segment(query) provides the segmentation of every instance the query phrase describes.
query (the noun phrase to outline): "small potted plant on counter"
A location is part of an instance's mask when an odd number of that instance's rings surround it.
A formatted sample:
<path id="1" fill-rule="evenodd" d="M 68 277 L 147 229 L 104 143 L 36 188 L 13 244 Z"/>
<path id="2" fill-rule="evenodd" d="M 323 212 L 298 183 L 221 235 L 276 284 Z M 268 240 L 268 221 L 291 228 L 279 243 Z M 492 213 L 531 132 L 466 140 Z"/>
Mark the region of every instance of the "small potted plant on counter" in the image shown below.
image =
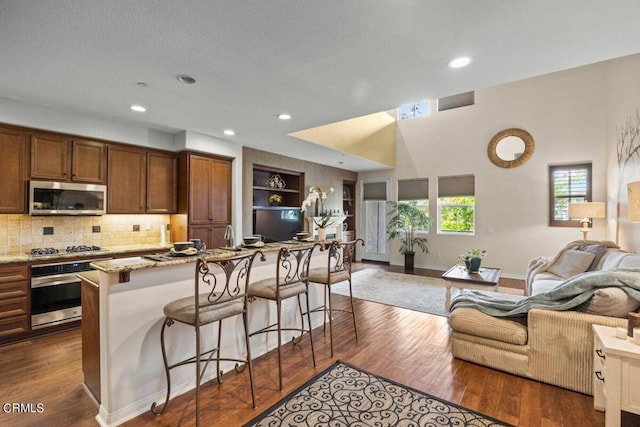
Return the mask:
<path id="1" fill-rule="evenodd" d="M 432 223 L 432 219 L 428 216 L 424 210 L 420 209 L 415 201 L 409 202 L 388 202 L 390 207 L 389 214 L 389 222 L 387 226 L 388 239 L 400 238 L 401 242 L 400 252 L 404 254 L 405 258 L 405 270 L 413 270 L 414 266 L 415 248 L 420 249 L 423 253 L 428 253 L 427 238 L 415 234 L 420 230 L 428 230 Z"/>
<path id="2" fill-rule="evenodd" d="M 482 258 L 486 257 L 487 251 L 483 249 L 472 249 L 466 251 L 459 255 L 458 260 L 460 264 L 465 266 L 466 270 L 471 273 L 477 273 L 480 269 Z"/>

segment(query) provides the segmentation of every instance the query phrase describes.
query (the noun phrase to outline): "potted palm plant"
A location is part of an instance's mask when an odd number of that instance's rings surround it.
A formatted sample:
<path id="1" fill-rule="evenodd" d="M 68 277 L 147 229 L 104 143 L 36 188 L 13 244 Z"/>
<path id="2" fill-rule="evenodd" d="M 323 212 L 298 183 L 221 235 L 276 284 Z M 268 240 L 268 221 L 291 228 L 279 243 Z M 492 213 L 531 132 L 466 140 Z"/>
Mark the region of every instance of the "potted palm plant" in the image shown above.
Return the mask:
<path id="1" fill-rule="evenodd" d="M 389 221 L 387 225 L 387 233 L 389 239 L 400 238 L 401 244 L 399 251 L 405 255 L 405 270 L 413 270 L 414 264 L 415 250 L 418 249 L 425 253 L 429 252 L 427 244 L 427 237 L 416 235 L 417 230 L 426 230 L 432 225 L 432 219 L 427 215 L 425 211 L 419 208 L 416 201 L 411 201 L 407 202 L 388 202 L 390 207 L 389 212 Z"/>

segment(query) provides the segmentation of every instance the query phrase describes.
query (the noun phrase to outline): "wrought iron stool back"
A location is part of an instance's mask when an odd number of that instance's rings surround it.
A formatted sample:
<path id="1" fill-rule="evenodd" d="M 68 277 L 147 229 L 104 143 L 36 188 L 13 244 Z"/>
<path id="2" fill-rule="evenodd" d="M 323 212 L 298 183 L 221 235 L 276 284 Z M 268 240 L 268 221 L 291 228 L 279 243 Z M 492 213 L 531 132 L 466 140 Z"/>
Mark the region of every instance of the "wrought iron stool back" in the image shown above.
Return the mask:
<path id="1" fill-rule="evenodd" d="M 218 256 L 202 256 L 196 261 L 194 287 L 194 295 L 170 302 L 164 308 L 165 319 L 161 331 L 161 345 L 167 383 L 166 399 L 160 411 L 155 401 L 150 409 L 157 416 L 165 411 L 170 398 L 171 388 L 171 370 L 184 365 L 195 363 L 196 367 L 196 425 L 199 425 L 200 399 L 200 385 L 209 364 L 214 359 L 216 363 L 216 376 L 218 383 L 222 383 L 220 361 L 236 362 L 235 369 L 238 373 L 248 366 L 253 408 L 256 408 L 255 391 L 248 333 L 247 310 L 247 289 L 249 284 L 250 274 L 254 259 L 259 252 L 255 252 L 222 259 Z M 165 331 L 176 322 L 194 327 L 196 355 L 170 365 L 165 342 Z M 244 334 L 246 349 L 246 359 L 220 357 L 220 345 L 222 334 L 222 320 L 237 315 L 243 315 Z M 201 327 L 217 321 L 217 346 L 204 351 L 201 348 Z M 203 357 L 205 361 L 204 367 L 200 368 Z M 239 362 L 244 364 L 239 368 Z"/>
<path id="2" fill-rule="evenodd" d="M 277 322 L 249 334 L 250 337 L 262 333 L 277 332 L 278 340 L 278 353 L 279 387 L 282 391 L 282 331 L 300 331 L 300 336 L 292 338 L 294 344 L 299 343 L 305 331 L 309 333 L 313 363 L 316 367 L 315 353 L 311 331 L 311 326 L 309 305 L 308 284 L 307 279 L 311 257 L 317 244 L 298 247 L 284 247 L 279 250 L 276 262 L 275 278 L 264 279 L 250 284 L 248 292 L 250 302 L 258 298 L 276 302 Z M 297 297 L 301 327 L 282 327 L 282 301 L 293 297 Z M 304 315 L 300 297 L 304 293 L 307 309 L 308 328 L 304 328 Z"/>

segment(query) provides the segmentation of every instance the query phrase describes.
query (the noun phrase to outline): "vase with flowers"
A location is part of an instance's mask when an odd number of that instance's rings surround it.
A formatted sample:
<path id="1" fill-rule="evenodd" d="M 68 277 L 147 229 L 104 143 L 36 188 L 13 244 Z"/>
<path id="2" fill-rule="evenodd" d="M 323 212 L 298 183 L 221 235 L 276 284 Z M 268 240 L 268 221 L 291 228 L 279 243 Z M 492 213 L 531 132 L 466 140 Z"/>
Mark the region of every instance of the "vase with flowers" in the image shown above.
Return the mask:
<path id="1" fill-rule="evenodd" d="M 472 250 L 467 250 L 458 256 L 458 261 L 460 265 L 464 265 L 467 271 L 471 273 L 476 273 L 480 270 L 481 260 L 487 255 L 487 251 L 483 249 L 470 249 Z"/>
<path id="2" fill-rule="evenodd" d="M 326 240 L 326 227 L 327 227 L 333 224 L 332 215 L 330 211 L 324 213 L 324 202 L 327 198 L 329 194 L 333 193 L 335 189 L 329 188 L 327 192 L 321 186 L 314 186 L 309 189 L 309 192 L 306 198 L 302 203 L 301 207 L 301 211 L 306 212 L 309 207 L 313 204 L 315 204 L 315 214 L 313 217 L 313 221 L 318 230 L 318 236 L 319 240 Z M 320 219 L 316 218 L 322 216 Z"/>

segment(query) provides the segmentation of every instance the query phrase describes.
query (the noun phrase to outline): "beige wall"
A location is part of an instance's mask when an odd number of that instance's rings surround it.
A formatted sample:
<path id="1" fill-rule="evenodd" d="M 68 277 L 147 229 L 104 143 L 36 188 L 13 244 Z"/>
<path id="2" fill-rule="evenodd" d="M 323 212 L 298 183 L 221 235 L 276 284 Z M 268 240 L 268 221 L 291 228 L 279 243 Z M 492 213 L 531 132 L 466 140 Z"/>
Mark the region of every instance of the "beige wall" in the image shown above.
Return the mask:
<path id="1" fill-rule="evenodd" d="M 243 160 L 242 223 L 243 234 L 251 234 L 253 225 L 252 220 L 252 197 L 253 165 L 256 164 L 303 172 L 305 173 L 305 192 L 312 186 L 320 186 L 324 188 L 332 187 L 337 191 L 329 196 L 325 204 L 325 209 L 342 209 L 342 185 L 344 180 L 356 181 L 358 175 L 354 172 L 288 157 L 245 147 L 242 156 Z"/>
<path id="2" fill-rule="evenodd" d="M 169 216 L 160 214 L 148 215 L 115 215 L 93 216 L 33 216 L 17 215 L 0 215 L 0 255 L 12 255 L 28 253 L 32 248 L 41 247 L 52 247 L 63 251 L 67 246 L 94 245 L 103 247 L 138 244 L 151 244 L 160 243 L 161 237 L 160 227 L 169 223 Z M 54 227 L 54 235 L 44 235 L 43 227 Z M 100 226 L 100 232 L 92 233 L 92 226 Z M 140 231 L 133 231 L 133 225 L 140 225 Z"/>
<path id="3" fill-rule="evenodd" d="M 430 254 L 416 254 L 416 266 L 446 268 L 456 262 L 457 255 L 465 249 L 483 248 L 489 251 L 484 265 L 501 267 L 507 276 L 523 277 L 529 260 L 538 256 L 551 256 L 568 242 L 582 237 L 578 228 L 548 227 L 548 165 L 562 163 L 593 162 L 593 201 L 605 201 L 607 196 L 607 96 L 606 79 L 617 80 L 608 62 L 588 66 L 476 91 L 475 105 L 442 112 L 433 111 L 426 117 L 398 122 L 398 150 L 396 171 L 360 174 L 359 178 L 391 177 L 394 193 L 398 179 L 417 177 L 430 178 L 430 213 L 435 218 L 437 210 L 437 176 L 474 174 L 476 181 L 476 232 L 474 236 L 437 235 L 435 225 L 428 235 Z M 536 144 L 535 152 L 529 163 L 514 169 L 502 169 L 492 164 L 487 157 L 487 146 L 494 133 L 510 127 L 523 128 L 532 135 Z M 602 239 L 608 238 L 606 220 L 596 220 L 589 238 Z M 402 264 L 402 255 L 397 252 L 398 245 L 391 245 L 391 264 Z"/>
<path id="4" fill-rule="evenodd" d="M 619 245 L 624 249 L 640 253 L 640 223 L 633 223 L 629 221 L 627 191 L 627 183 L 640 180 L 640 153 L 636 152 L 625 166 L 621 167 L 617 154 L 617 147 L 620 140 L 620 131 L 631 130 L 635 132 L 635 138 L 632 147 L 640 150 L 640 78 L 640 55 L 634 55 L 608 62 L 605 78 L 607 118 L 607 127 L 606 132 L 608 169 L 607 174 L 607 189 L 608 195 L 607 202 L 608 216 L 607 231 L 611 240 L 618 238 Z M 629 142 L 631 138 L 626 136 L 625 140 Z"/>

